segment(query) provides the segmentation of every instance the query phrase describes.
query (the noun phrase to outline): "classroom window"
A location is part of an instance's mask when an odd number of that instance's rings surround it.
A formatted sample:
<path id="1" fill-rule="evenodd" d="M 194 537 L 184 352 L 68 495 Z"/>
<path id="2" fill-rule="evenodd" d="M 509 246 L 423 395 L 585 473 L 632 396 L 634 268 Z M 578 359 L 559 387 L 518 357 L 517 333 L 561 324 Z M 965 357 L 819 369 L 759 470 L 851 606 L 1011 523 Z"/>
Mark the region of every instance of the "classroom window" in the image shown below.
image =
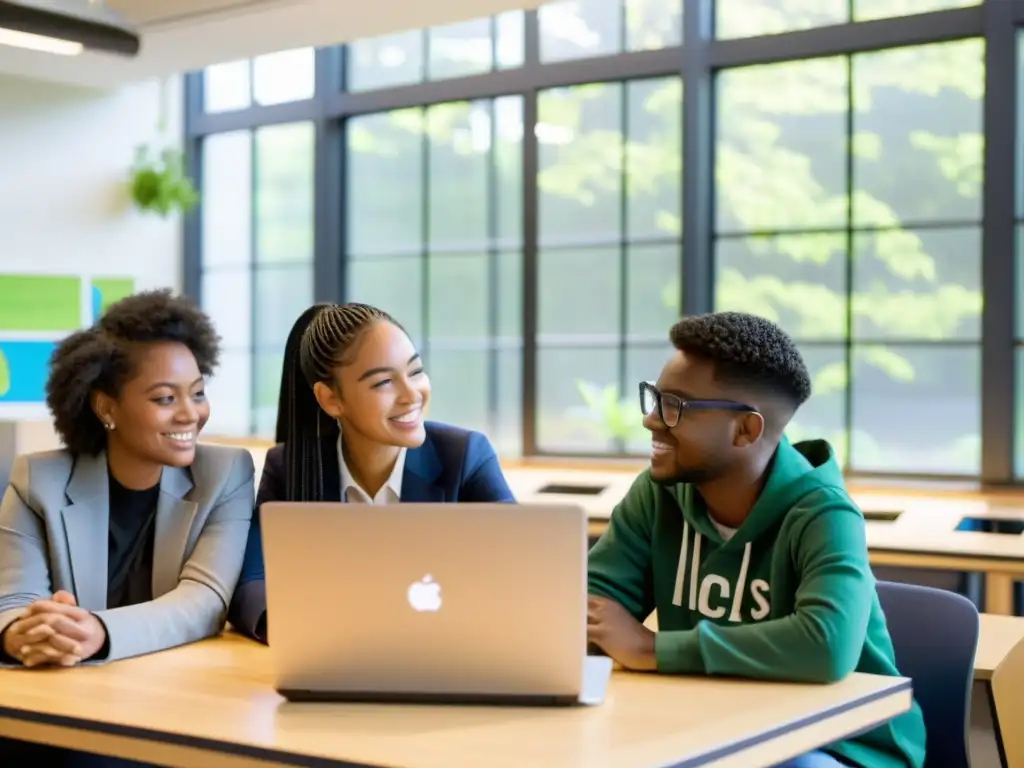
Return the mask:
<path id="1" fill-rule="evenodd" d="M 218 65 L 186 77 L 186 151 L 202 193 L 201 210 L 185 218 L 185 288 L 205 296 L 226 341 L 220 380 L 237 383 L 216 397 L 213 432 L 272 434 L 284 335 L 313 296 L 324 301 L 364 300 L 393 312 L 422 350 L 434 383 L 432 417 L 485 431 L 503 455 L 642 456 L 650 449 L 637 402 L 636 382 L 657 377 L 671 351 L 666 332 L 681 314 L 717 309 L 743 309 L 775 320 L 793 335 L 813 375 L 814 394 L 789 427 L 791 439 L 827 437 L 852 473 L 978 477 L 995 482 L 1024 481 L 1024 303 L 1011 318 L 999 293 L 983 301 L 983 274 L 1003 273 L 1014 256 L 1016 297 L 1024 296 L 1024 172 L 1017 171 L 1017 244 L 1011 243 L 1004 174 L 984 175 L 984 147 L 1006 147 L 1012 125 L 1024 136 L 1009 74 L 1024 88 L 1024 72 L 985 72 L 985 56 L 1002 63 L 1024 0 L 989 2 L 1009 20 L 997 30 L 977 0 L 552 0 L 532 8 L 387 34 L 317 51 L 307 47 Z M 987 84 L 992 102 L 1009 105 L 982 117 Z M 1003 429 L 1015 423 L 1013 457 Z"/>
<path id="2" fill-rule="evenodd" d="M 356 117 L 347 123 L 348 183 L 347 299 L 380 306 L 401 322 L 423 353 L 433 385 L 430 417 L 486 432 L 503 453 L 521 451 L 522 267 L 522 97 L 514 96 L 470 102 L 458 102 Z"/>
<path id="3" fill-rule="evenodd" d="M 720 39 L 750 37 L 790 32 L 831 25 L 911 15 L 978 5 L 982 0 L 795 0 L 715 0 L 715 35 Z"/>
<path id="4" fill-rule="evenodd" d="M 210 399 L 218 404 L 211 414 L 211 431 L 228 435 L 273 434 L 284 343 L 294 319 L 312 302 L 314 133 L 312 123 L 293 123 L 212 135 L 203 142 L 204 195 L 202 208 L 203 262 L 201 294 L 204 306 L 222 336 L 223 362 L 210 383 Z"/>
<path id="5" fill-rule="evenodd" d="M 251 59 L 230 62 L 209 66 L 204 73 L 204 108 L 207 113 L 219 113 L 245 109 L 254 105 L 265 106 L 309 99 L 314 96 L 315 84 L 315 57 L 313 48 L 302 48 L 262 55 Z"/>
<path id="6" fill-rule="evenodd" d="M 510 11 L 491 18 L 476 19 L 420 30 L 413 30 L 355 41 L 347 47 L 346 69 L 347 89 L 354 92 L 415 84 L 427 81 L 469 76 L 522 66 L 524 51 L 524 11 Z"/>
<path id="7" fill-rule="evenodd" d="M 648 442 L 635 392 L 639 380 L 656 379 L 669 354 L 667 332 L 680 313 L 681 227 L 681 136 L 682 82 L 676 77 L 618 83 L 598 83 L 541 92 L 538 107 L 538 306 L 536 424 L 538 447 L 545 452 L 640 452 Z"/>
<path id="8" fill-rule="evenodd" d="M 812 372 L 815 393 L 790 426 L 791 437 L 827 436 L 850 468 L 858 471 L 974 475 L 980 468 L 981 227 L 983 42 L 969 40 L 729 70 L 718 76 L 718 132 L 716 152 L 716 308 L 752 311 L 780 322 L 796 339 Z"/>
<path id="9" fill-rule="evenodd" d="M 543 63 L 605 56 L 622 52 L 663 48 L 681 44 L 683 0 L 562 0 L 541 5 L 538 9 L 540 59 Z"/>

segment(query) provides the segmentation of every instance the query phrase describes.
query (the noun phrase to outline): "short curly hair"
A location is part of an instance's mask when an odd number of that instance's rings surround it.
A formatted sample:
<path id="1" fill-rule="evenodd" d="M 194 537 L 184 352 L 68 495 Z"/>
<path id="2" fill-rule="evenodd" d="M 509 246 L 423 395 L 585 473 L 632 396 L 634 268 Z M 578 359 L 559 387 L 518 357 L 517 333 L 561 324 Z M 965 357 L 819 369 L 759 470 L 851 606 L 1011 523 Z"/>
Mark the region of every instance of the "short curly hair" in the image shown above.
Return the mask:
<path id="1" fill-rule="evenodd" d="M 93 326 L 70 335 L 58 343 L 49 361 L 49 373 L 46 385 L 46 403 L 53 417 L 55 429 L 68 449 L 75 454 L 97 455 L 106 446 L 106 431 L 91 407 L 91 394 L 97 390 L 116 397 L 133 372 L 133 352 L 137 345 L 160 342 L 180 342 L 191 350 L 203 375 L 210 375 L 217 366 L 220 352 L 220 339 L 210 319 L 189 299 L 173 295 L 170 290 L 162 289 L 137 293 L 112 304 Z"/>
<path id="2" fill-rule="evenodd" d="M 810 397 L 812 390 L 810 374 L 796 345 L 790 336 L 773 322 L 755 315 L 738 312 L 718 312 L 683 318 L 670 329 L 670 340 L 676 349 L 708 359 L 714 363 L 716 375 L 722 380 L 731 384 L 756 388 L 781 397 L 795 410 Z"/>

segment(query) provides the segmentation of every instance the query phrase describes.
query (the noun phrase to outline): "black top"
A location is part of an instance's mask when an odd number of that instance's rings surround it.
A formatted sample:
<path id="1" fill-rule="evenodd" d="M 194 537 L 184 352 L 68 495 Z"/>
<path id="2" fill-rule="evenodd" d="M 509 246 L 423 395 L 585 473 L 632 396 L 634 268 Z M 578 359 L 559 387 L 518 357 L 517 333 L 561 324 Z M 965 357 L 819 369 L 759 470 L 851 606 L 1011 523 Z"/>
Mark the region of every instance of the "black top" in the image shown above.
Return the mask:
<path id="1" fill-rule="evenodd" d="M 107 608 L 112 609 L 152 601 L 152 576 L 156 509 L 160 490 L 159 484 L 144 490 L 132 490 L 121 485 L 113 476 L 109 475 L 108 593 Z"/>

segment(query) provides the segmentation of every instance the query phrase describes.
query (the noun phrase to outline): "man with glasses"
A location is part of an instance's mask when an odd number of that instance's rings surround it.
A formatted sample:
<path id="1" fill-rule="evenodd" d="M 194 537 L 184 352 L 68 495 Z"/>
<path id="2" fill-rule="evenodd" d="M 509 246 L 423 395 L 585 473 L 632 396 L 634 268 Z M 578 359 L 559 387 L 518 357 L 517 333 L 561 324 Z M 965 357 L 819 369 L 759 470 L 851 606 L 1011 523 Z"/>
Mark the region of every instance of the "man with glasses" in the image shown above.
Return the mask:
<path id="1" fill-rule="evenodd" d="M 885 675 L 899 674 L 869 565 L 862 514 L 848 495 L 832 447 L 823 439 L 790 444 L 783 430 L 812 392 L 808 370 L 791 338 L 772 322 L 749 314 L 725 312 L 682 319 L 669 333 L 676 350 L 655 383 L 640 383 L 640 404 L 652 441 L 650 464 L 612 513 L 608 529 L 590 552 L 588 640 L 627 669 L 812 682 L 836 681 L 854 670 Z M 868 732 L 798 758 L 787 765 L 809 768 L 846 765 L 876 768 L 920 767 L 924 759 L 926 730 L 916 702 L 911 710 Z M 641 622 L 656 608 L 659 630 L 651 633 Z"/>

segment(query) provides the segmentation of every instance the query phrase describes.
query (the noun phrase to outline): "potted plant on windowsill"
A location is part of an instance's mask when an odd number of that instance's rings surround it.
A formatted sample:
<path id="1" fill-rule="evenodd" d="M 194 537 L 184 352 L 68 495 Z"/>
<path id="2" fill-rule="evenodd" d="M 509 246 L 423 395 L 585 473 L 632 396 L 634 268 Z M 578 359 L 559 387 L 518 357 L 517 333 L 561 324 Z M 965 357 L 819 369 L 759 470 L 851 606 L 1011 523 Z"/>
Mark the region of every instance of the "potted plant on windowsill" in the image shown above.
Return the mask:
<path id="1" fill-rule="evenodd" d="M 129 180 L 129 193 L 135 207 L 142 212 L 153 213 L 165 218 L 176 212 L 184 214 L 191 210 L 199 201 L 199 194 L 186 172 L 185 153 L 166 142 L 154 142 L 137 146 Z M 162 139 L 166 136 L 168 80 L 163 80 L 161 84 L 161 100 L 157 134 Z M 161 148 L 160 143 L 166 144 Z"/>

